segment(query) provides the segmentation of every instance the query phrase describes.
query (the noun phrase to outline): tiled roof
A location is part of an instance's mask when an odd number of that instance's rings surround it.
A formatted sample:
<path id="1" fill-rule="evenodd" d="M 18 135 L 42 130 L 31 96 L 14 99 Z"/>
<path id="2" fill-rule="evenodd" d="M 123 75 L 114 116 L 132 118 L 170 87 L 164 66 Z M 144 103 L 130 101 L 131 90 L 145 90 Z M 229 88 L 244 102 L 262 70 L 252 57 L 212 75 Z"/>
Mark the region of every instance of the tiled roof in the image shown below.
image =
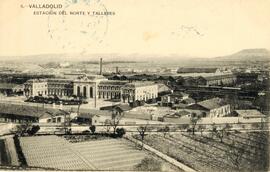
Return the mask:
<path id="1" fill-rule="evenodd" d="M 264 117 L 266 116 L 262 114 L 262 113 L 257 110 L 235 110 L 237 114 L 241 117 Z"/>
<path id="2" fill-rule="evenodd" d="M 211 99 L 206 100 L 196 103 L 199 104 L 201 106 L 206 108 L 207 109 L 212 110 L 210 109 L 215 109 L 220 107 L 226 105 L 226 104 L 223 99 L 217 98 L 213 98 Z"/>
<path id="3" fill-rule="evenodd" d="M 225 74 L 221 75 L 216 75 L 203 77 L 204 79 L 209 80 L 213 80 L 220 79 L 229 78 L 236 77 L 232 74 Z"/>
<path id="4" fill-rule="evenodd" d="M 108 80 L 106 81 L 102 81 L 98 84 L 101 85 L 124 85 L 128 82 L 126 81 L 112 80 Z"/>
<path id="5" fill-rule="evenodd" d="M 38 107 L 38 108 L 34 106 L 21 105 L 13 104 L 0 103 L 0 114 L 6 114 L 22 116 L 27 116 L 41 118 L 39 117 L 50 115 L 62 114 L 65 112 L 57 109 L 51 109 Z"/>
<path id="6" fill-rule="evenodd" d="M 216 72 L 217 68 L 188 68 L 184 67 L 186 68 L 179 68 L 177 71 L 177 73 L 212 73 Z"/>
<path id="7" fill-rule="evenodd" d="M 156 84 L 152 82 L 142 81 L 144 82 L 136 82 L 128 83 L 124 86 L 127 87 L 140 87 L 154 85 Z"/>
<path id="8" fill-rule="evenodd" d="M 95 117 L 95 114 L 85 113 L 79 113 L 78 117 L 85 118 L 89 118 L 89 119 L 93 117 L 94 115 Z"/>
<path id="9" fill-rule="evenodd" d="M 114 109 L 117 108 L 118 108 L 122 111 L 128 111 L 132 109 L 128 104 L 119 104 L 118 106 L 117 104 L 114 108 Z"/>
<path id="10" fill-rule="evenodd" d="M 0 89 L 11 89 L 17 86 L 19 86 L 19 84 L 7 83 L 0 83 Z"/>
<path id="11" fill-rule="evenodd" d="M 188 104 L 196 103 L 196 101 L 195 100 L 191 98 L 189 98 L 182 100 L 181 103 Z"/>
<path id="12" fill-rule="evenodd" d="M 191 113 L 189 112 L 184 110 L 182 111 L 176 112 L 172 114 L 168 114 L 164 117 L 171 118 L 179 118 L 183 116 L 185 116 Z"/>

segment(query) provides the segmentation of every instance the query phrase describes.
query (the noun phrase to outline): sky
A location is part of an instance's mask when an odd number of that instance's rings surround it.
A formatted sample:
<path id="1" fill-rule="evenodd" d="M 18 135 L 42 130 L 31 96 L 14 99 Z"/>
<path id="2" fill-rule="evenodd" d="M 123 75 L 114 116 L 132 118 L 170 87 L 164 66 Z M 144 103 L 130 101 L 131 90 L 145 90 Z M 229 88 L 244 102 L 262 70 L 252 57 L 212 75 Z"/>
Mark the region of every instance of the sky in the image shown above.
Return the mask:
<path id="1" fill-rule="evenodd" d="M 37 54 L 64 53 L 97 54 L 96 53 L 108 54 L 112 53 L 121 54 L 135 54 L 175 55 L 193 57 L 211 57 L 227 55 L 248 48 L 265 48 L 270 49 L 270 0 L 169 0 L 60 0 L 0 0 L 0 56 L 21 56 Z M 57 12 L 65 10 L 69 15 L 33 15 L 34 11 L 48 11 L 48 9 L 37 9 L 29 8 L 28 4 L 53 4 L 62 4 L 62 9 L 52 9 Z M 92 15 L 93 11 L 101 12 L 105 11 L 114 13 L 114 15 L 104 16 Z M 70 15 L 70 12 L 75 12 L 84 11 L 86 15 Z M 89 15 L 85 12 L 90 12 Z"/>

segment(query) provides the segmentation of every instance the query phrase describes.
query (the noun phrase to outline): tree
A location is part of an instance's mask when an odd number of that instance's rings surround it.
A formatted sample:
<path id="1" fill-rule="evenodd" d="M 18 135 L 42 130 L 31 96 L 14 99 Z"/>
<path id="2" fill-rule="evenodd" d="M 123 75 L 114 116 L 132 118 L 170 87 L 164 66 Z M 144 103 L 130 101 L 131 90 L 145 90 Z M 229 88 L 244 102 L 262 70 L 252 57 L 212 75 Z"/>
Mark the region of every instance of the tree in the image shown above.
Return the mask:
<path id="1" fill-rule="evenodd" d="M 240 171 L 242 160 L 246 151 L 245 150 L 245 149 L 249 149 L 245 146 L 244 148 L 244 145 L 240 147 L 236 147 L 235 145 L 235 141 L 233 140 L 234 141 L 230 144 L 230 148 L 228 152 L 227 150 L 227 157 L 230 162 L 234 165 L 237 171 Z"/>
<path id="2" fill-rule="evenodd" d="M 142 145 L 141 144 L 141 149 L 143 149 L 145 134 L 146 136 L 146 132 L 151 131 L 151 130 L 148 125 L 147 123 L 146 125 L 142 125 L 137 128 L 137 130 L 139 133 L 141 139 Z"/>
<path id="3" fill-rule="evenodd" d="M 189 124 L 180 124 L 178 128 L 181 130 L 186 130 L 189 126 Z"/>
<path id="4" fill-rule="evenodd" d="M 159 131 L 163 133 L 164 138 L 165 138 L 167 134 L 170 130 L 169 126 L 166 125 L 165 127 L 160 129 Z"/>
<path id="5" fill-rule="evenodd" d="M 78 116 L 80 112 L 80 108 L 83 101 L 82 98 L 82 96 L 77 97 L 79 98 L 78 103 L 77 114 Z"/>
<path id="6" fill-rule="evenodd" d="M 214 122 L 211 126 L 211 129 L 210 129 L 212 140 L 214 136 L 217 131 L 217 127 Z"/>
<path id="7" fill-rule="evenodd" d="M 92 133 L 93 134 L 94 134 L 96 130 L 96 126 L 95 125 L 91 125 L 89 128 Z"/>
<path id="8" fill-rule="evenodd" d="M 225 126 L 224 126 L 220 129 L 215 131 L 216 135 L 220 140 L 221 144 L 223 141 L 223 139 L 225 135 L 228 135 L 228 130 L 232 128 L 231 127 L 229 124 L 225 124 Z"/>
<path id="9" fill-rule="evenodd" d="M 200 117 L 202 116 L 195 113 L 192 113 L 191 116 L 190 121 L 192 128 L 192 133 L 194 136 L 195 132 L 195 128 L 198 122 L 199 121 L 200 121 L 202 117 Z"/>
<path id="10" fill-rule="evenodd" d="M 12 133 L 16 134 L 14 135 L 24 136 L 26 134 L 29 129 L 31 129 L 32 124 L 29 122 L 24 122 L 24 123 L 17 125 L 16 126 L 15 130 L 12 131 Z"/>
<path id="11" fill-rule="evenodd" d="M 239 100 L 237 99 L 237 95 L 233 94 L 227 94 L 229 95 L 225 95 L 225 102 L 226 102 L 230 104 L 232 110 L 240 108 L 239 107 Z"/>
<path id="12" fill-rule="evenodd" d="M 110 131 L 111 125 L 111 121 L 108 119 L 106 119 L 104 125 L 106 132 L 109 133 Z"/>
<path id="13" fill-rule="evenodd" d="M 29 133 L 27 134 L 31 136 L 35 134 L 40 130 L 40 126 L 38 125 L 34 125 L 30 128 L 28 128 L 26 132 Z"/>
<path id="14" fill-rule="evenodd" d="M 122 138 L 123 136 L 124 134 L 125 136 L 126 132 L 124 128 L 117 128 L 116 131 L 118 137 Z"/>
<path id="15" fill-rule="evenodd" d="M 198 128 L 199 132 L 200 130 L 201 136 L 203 135 L 203 131 L 207 128 L 205 126 L 201 125 L 199 125 Z"/>
<path id="16" fill-rule="evenodd" d="M 112 119 L 110 123 L 113 129 L 113 134 L 115 135 L 116 134 L 116 130 L 119 125 L 121 118 L 122 120 L 123 115 L 121 113 L 117 113 L 113 112 L 112 115 Z"/>

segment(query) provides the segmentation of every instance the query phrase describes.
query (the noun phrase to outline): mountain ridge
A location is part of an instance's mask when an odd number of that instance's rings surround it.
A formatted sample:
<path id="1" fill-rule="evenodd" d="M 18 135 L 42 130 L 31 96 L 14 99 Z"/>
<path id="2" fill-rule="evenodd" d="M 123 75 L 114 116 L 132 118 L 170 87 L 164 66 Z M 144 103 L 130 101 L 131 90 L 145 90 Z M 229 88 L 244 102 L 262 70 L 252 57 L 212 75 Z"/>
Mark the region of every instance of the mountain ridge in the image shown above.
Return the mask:
<path id="1" fill-rule="evenodd" d="M 216 60 L 231 61 L 270 61 L 270 51 L 268 49 L 262 48 L 256 48 L 252 49 L 244 49 L 230 55 L 224 56 L 215 57 L 214 59 Z"/>

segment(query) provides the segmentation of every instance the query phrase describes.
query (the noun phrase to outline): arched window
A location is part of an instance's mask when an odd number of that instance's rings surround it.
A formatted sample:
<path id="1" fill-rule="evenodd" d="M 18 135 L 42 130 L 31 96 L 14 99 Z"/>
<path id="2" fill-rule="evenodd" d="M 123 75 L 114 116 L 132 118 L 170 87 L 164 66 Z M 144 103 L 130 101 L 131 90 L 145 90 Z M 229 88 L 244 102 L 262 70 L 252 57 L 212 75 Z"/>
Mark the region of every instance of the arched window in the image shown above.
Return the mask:
<path id="1" fill-rule="evenodd" d="M 83 97 L 86 97 L 86 86 L 84 86 L 83 89 Z"/>
<path id="2" fill-rule="evenodd" d="M 80 93 L 80 88 L 81 87 L 77 86 L 77 96 L 78 96 L 82 95 Z"/>
<path id="3" fill-rule="evenodd" d="M 93 98 L 93 87 L 90 87 L 90 98 Z"/>

